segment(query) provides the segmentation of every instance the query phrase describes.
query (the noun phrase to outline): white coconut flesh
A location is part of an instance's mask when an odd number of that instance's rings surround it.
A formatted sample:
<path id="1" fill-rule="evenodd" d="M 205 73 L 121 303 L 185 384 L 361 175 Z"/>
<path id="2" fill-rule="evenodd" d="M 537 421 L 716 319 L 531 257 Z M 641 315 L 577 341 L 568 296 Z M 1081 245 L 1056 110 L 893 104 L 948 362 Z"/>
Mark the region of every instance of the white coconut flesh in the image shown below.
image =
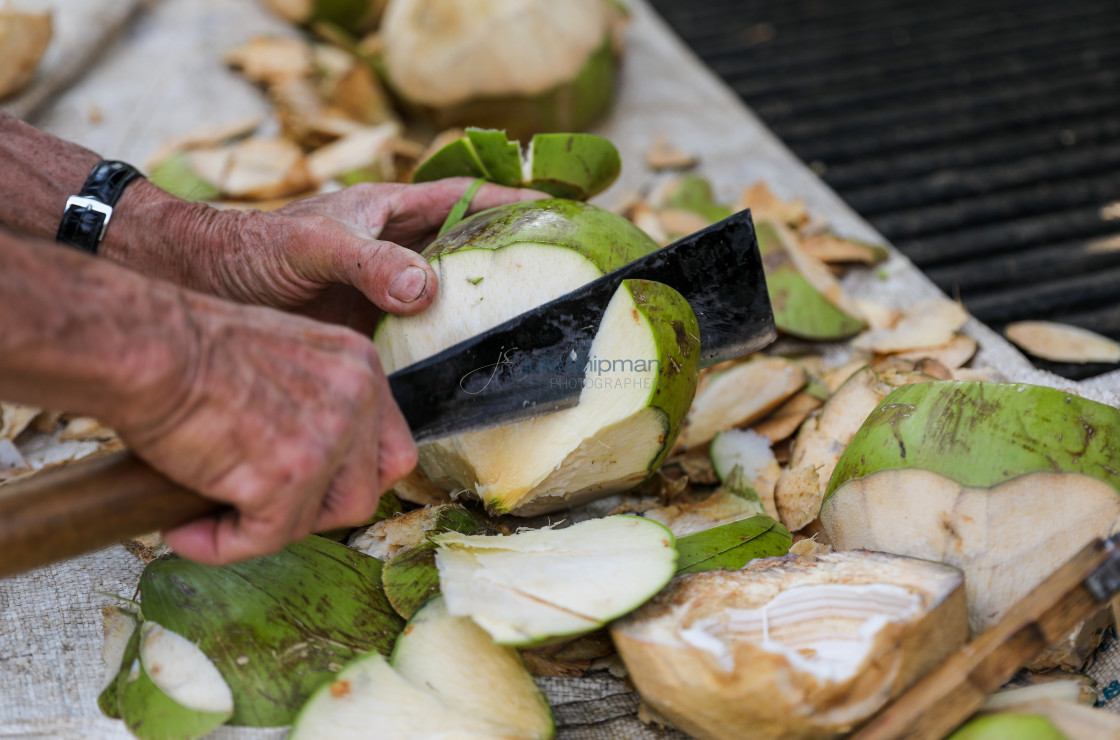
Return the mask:
<path id="1" fill-rule="evenodd" d="M 383 740 L 487 740 L 495 738 L 521 739 L 529 736 L 508 734 L 505 727 L 496 726 L 476 713 L 460 711 L 449 706 L 425 689 L 405 679 L 378 653 L 372 653 L 347 666 L 334 680 L 317 691 L 302 709 L 293 726 L 289 740 L 368 740 L 373 737 Z"/>
<path id="2" fill-rule="evenodd" d="M 731 429 L 715 435 L 710 446 L 710 454 L 714 469 L 721 481 L 726 482 L 734 468 L 739 467 L 746 481 L 756 492 L 766 514 L 776 519 L 778 514 L 773 493 L 780 473 L 780 467 L 774 455 L 769 438 L 751 429 Z"/>
<path id="3" fill-rule="evenodd" d="M 659 522 L 668 528 L 676 538 L 713 528 L 720 525 L 748 518 L 765 512 L 765 505 L 728 491 L 720 490 L 699 502 L 652 508 L 642 512 L 642 516 Z"/>
<path id="4" fill-rule="evenodd" d="M 102 658 L 106 673 L 101 689 L 103 691 L 116 680 L 119 673 L 124 655 L 137 623 L 133 616 L 116 607 L 104 607 L 102 611 L 103 621 L 103 637 Z"/>
<path id="5" fill-rule="evenodd" d="M 185 637 L 166 629 L 157 623 L 146 621 L 141 626 L 139 650 L 139 660 L 144 670 L 158 689 L 174 702 L 187 709 L 204 713 L 231 714 L 233 710 L 233 698 L 230 688 L 215 665 L 206 656 L 199 647 Z"/>
<path id="6" fill-rule="evenodd" d="M 434 443 L 421 449 L 421 464 L 432 481 L 445 488 L 470 488 L 493 509 L 531 515 L 634 486 L 648 475 L 650 464 L 660 452 L 669 426 L 664 412 L 649 406 L 657 387 L 659 351 L 650 325 L 627 288 L 622 285 L 608 305 L 590 349 L 590 364 L 577 407 L 524 422 L 472 433 Z M 388 372 L 415 362 L 593 280 L 602 273 L 574 250 L 537 244 L 516 244 L 497 250 L 464 250 L 438 259 L 441 291 L 432 307 L 412 318 L 407 341 L 402 335 L 404 322 L 387 322 L 376 337 Z M 548 286 L 527 295 L 525 285 Z M 477 370 L 482 379 L 492 368 Z M 548 372 L 547 365 L 529 371 Z"/>
<path id="7" fill-rule="evenodd" d="M 948 563 L 965 571 L 970 626 L 975 634 L 994 624 L 1010 607 L 1076 553 L 1091 538 L 1109 535 L 1120 529 L 1120 497 L 1112 486 L 1092 477 L 1074 473 L 1035 473 L 1024 475 L 991 488 L 969 488 L 930 470 L 885 470 L 844 484 L 826 500 L 820 516 L 826 533 L 836 549 L 870 549 Z"/>
<path id="8" fill-rule="evenodd" d="M 426 689 L 449 707 L 462 712 L 475 714 L 506 729 L 509 734 L 523 737 L 544 738 L 553 736 L 554 725 L 549 707 L 515 649 L 496 645 L 489 635 L 468 618 L 449 615 L 442 598 L 437 597 L 430 601 L 413 616 L 395 648 L 391 661 L 396 672 L 414 685 Z"/>
<path id="9" fill-rule="evenodd" d="M 718 433 L 731 428 L 749 424 L 757 420 L 789 398 L 804 386 L 806 380 L 804 371 L 796 365 L 780 358 L 768 358 L 740 364 L 716 375 L 698 393 L 689 412 L 678 443 L 681 448 L 691 448 L 708 442 Z"/>
<path id="10" fill-rule="evenodd" d="M 726 673 L 735 670 L 734 652 L 730 644 L 742 640 L 758 644 L 762 649 L 785 657 L 795 669 L 813 674 L 822 681 L 840 681 L 852 677 L 866 661 L 874 644 L 874 637 L 887 623 L 908 620 L 921 610 L 921 598 L 907 589 L 889 584 L 847 585 L 843 583 L 796 587 L 779 593 L 774 599 L 755 609 L 729 609 L 718 615 L 701 619 L 679 632 L 680 639 L 687 644 L 711 652 Z"/>
<path id="11" fill-rule="evenodd" d="M 389 5 L 382 20 L 383 57 L 388 76 L 395 88 L 411 101 L 432 106 L 448 106 L 483 97 L 529 96 L 545 92 L 574 79 L 590 57 L 608 41 L 611 19 L 609 3 L 598 0 L 396 0 Z"/>
<path id="12" fill-rule="evenodd" d="M 721 739 L 828 738 L 847 732 L 962 644 L 967 636 L 961 572 L 937 563 L 872 552 L 822 553 L 811 560 L 790 556 L 757 560 L 738 571 L 715 570 L 678 577 L 649 603 L 611 626 L 613 639 L 644 700 L 692 737 Z"/>
<path id="13" fill-rule="evenodd" d="M 672 535 L 662 524 L 638 517 L 614 516 L 586 521 L 563 529 L 528 530 L 509 536 L 468 536 L 451 532 L 432 538 L 438 545 L 436 557 L 443 597 L 450 614 L 470 617 L 499 644 L 526 645 L 556 637 L 588 632 L 640 605 L 665 585 L 675 572 L 677 556 Z"/>

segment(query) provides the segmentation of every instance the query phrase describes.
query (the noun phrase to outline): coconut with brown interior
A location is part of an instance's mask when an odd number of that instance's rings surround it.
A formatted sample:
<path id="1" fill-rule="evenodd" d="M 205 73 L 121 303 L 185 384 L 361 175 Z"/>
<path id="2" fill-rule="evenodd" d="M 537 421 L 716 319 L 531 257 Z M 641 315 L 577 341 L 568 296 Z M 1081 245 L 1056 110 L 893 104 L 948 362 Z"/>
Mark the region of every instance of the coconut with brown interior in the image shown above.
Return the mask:
<path id="1" fill-rule="evenodd" d="M 810 562 L 792 556 L 755 560 L 739 571 L 710 571 L 678 577 L 653 600 L 612 627 L 612 637 L 644 701 L 679 728 L 700 740 L 738 740 L 792 738 L 834 738 L 858 725 L 961 645 L 968 635 L 961 573 L 954 568 L 926 561 L 869 552 L 824 553 Z"/>

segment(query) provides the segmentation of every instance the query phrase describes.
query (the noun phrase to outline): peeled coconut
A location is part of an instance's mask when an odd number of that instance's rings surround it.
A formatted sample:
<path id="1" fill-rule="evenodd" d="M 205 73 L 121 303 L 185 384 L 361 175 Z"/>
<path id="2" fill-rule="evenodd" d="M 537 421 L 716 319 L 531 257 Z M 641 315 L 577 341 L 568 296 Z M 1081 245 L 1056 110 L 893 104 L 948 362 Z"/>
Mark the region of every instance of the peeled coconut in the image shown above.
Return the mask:
<path id="1" fill-rule="evenodd" d="M 0 6 L 0 100 L 22 89 L 32 78 L 49 44 L 52 34 L 52 17 L 50 12 L 34 13 L 18 11 L 7 4 Z"/>
<path id="2" fill-rule="evenodd" d="M 470 617 L 501 645 L 530 646 L 588 633 L 641 605 L 672 578 L 678 560 L 671 532 L 653 520 L 630 516 L 611 516 L 582 522 L 562 529 L 526 530 L 510 536 L 471 536 L 450 532 L 434 537 L 442 594 L 450 614 Z"/>
<path id="3" fill-rule="evenodd" d="M 836 738 L 862 722 L 958 648 L 968 637 L 961 572 L 940 564 L 879 553 L 851 552 L 822 554 L 811 562 L 794 557 L 755 560 L 739 571 L 714 570 L 682 576 L 642 608 L 614 624 L 610 633 L 644 701 L 685 733 L 700 739 Z"/>
<path id="4" fill-rule="evenodd" d="M 468 618 L 452 616 L 438 596 L 412 616 L 389 661 L 377 653 L 358 659 L 312 697 L 296 719 L 289 740 L 364 740 L 373 736 L 381 740 L 410 740 L 422 738 L 443 738 L 461 740 L 547 740 L 556 734 L 550 707 L 514 649 L 497 645 Z"/>
<path id="5" fill-rule="evenodd" d="M 155 560 L 147 566 L 141 577 L 140 588 L 143 616 L 197 644 L 228 684 L 234 700 L 232 725 L 277 726 L 291 723 L 300 705 L 320 686 L 330 682 L 335 673 L 354 657 L 371 652 L 389 653 L 404 623 L 385 599 L 381 586 L 381 562 L 325 538 L 311 537 L 289 546 L 277 554 L 219 568 L 208 567 L 177 558 Z"/>
<path id="6" fill-rule="evenodd" d="M 516 138 L 547 131 L 582 130 L 606 112 L 613 98 L 618 50 L 613 37 L 622 17 L 617 5 L 605 0 L 396 0 L 387 7 L 382 23 L 383 65 L 387 81 L 405 104 L 423 114 L 439 128 L 472 125 L 503 129 Z"/>
<path id="7" fill-rule="evenodd" d="M 975 633 L 984 630 L 1094 537 L 1111 535 L 1120 525 L 1120 410 L 1051 388 L 1019 384 L 940 381 L 897 388 L 872 412 L 839 459 L 827 490 L 820 520 L 836 549 L 864 548 L 942 561 L 963 569 L 966 578 L 970 625 Z"/>
<path id="8" fill-rule="evenodd" d="M 576 358 L 589 368 L 577 407 L 517 424 L 463 435 L 422 446 L 419 463 L 433 483 L 448 490 L 471 491 L 493 512 L 532 515 L 552 511 L 632 487 L 658 468 L 673 444 L 696 387 L 699 356 L 698 327 L 690 306 L 677 292 L 661 284 L 632 280 L 622 284 L 604 312 L 588 358 Z M 440 292 L 425 312 L 409 317 L 385 316 L 373 337 L 387 373 L 409 365 L 557 297 L 656 249 L 656 244 L 624 218 L 584 203 L 555 199 L 510 204 L 475 215 L 445 233 L 424 252 L 439 276 Z"/>

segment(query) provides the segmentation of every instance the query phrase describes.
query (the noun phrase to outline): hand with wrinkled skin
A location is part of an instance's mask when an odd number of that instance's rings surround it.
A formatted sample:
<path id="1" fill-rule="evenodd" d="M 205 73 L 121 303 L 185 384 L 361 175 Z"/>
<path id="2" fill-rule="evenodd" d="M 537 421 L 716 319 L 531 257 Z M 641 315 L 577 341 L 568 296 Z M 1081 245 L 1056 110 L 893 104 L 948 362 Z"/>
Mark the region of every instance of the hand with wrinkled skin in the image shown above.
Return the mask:
<path id="1" fill-rule="evenodd" d="M 116 423 L 121 436 L 138 455 L 175 480 L 212 499 L 232 505 L 232 510 L 165 532 L 166 542 L 182 556 L 213 566 L 268 554 L 313 532 L 358 525 L 374 514 L 380 495 L 414 468 L 417 452 L 406 423 L 393 400 L 372 341 L 350 330 L 258 307 L 238 306 L 196 295 L 188 300 L 188 317 L 197 341 L 182 387 L 161 389 L 171 404 L 155 402 L 130 407 Z"/>

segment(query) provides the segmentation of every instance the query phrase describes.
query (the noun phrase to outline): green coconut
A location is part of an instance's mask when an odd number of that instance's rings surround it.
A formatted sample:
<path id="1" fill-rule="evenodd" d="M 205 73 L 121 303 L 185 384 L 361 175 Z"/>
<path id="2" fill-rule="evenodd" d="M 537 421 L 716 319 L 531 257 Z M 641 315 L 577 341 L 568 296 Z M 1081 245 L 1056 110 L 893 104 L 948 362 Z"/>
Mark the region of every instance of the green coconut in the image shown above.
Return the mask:
<path id="1" fill-rule="evenodd" d="M 234 698 L 233 725 L 274 726 L 289 724 L 304 701 L 352 658 L 371 651 L 388 655 L 404 623 L 386 600 L 381 587 L 381 562 L 325 538 L 310 537 L 270 556 L 219 568 L 208 567 L 177 558 L 156 560 L 148 565 L 140 580 L 143 616 L 197 643 L 228 683 Z"/>
<path id="2" fill-rule="evenodd" d="M 230 719 L 233 714 L 233 697 L 230 688 L 216 667 L 194 643 L 152 621 L 144 621 L 133 634 L 124 654 L 125 665 L 115 683 L 119 715 L 134 735 L 142 740 L 190 740 L 204 736 Z"/>
<path id="3" fill-rule="evenodd" d="M 382 27 L 383 51 L 381 61 L 387 82 L 406 106 L 430 120 L 436 127 L 476 126 L 506 130 L 512 137 L 526 139 L 534 133 L 583 130 L 606 112 L 613 100 L 619 47 L 613 39 L 622 16 L 615 5 L 607 0 L 569 0 L 561 4 L 544 0 L 477 0 L 467 12 L 457 0 L 396 0 L 387 8 Z"/>
<path id="4" fill-rule="evenodd" d="M 264 0 L 269 8 L 282 17 L 291 22 L 299 25 L 310 26 L 320 23 L 329 23 L 351 33 L 359 33 L 371 30 L 377 26 L 388 0 Z"/>
<path id="5" fill-rule="evenodd" d="M 699 333 L 694 314 L 682 296 L 662 284 L 633 280 L 624 282 L 606 308 L 588 358 L 578 358 L 588 369 L 577 407 L 525 422 L 432 443 L 420 449 L 421 466 L 433 483 L 447 490 L 469 490 L 495 512 L 531 515 L 555 510 L 632 487 L 658 468 L 674 442 L 698 382 Z M 652 240 L 624 218 L 578 201 L 551 199 L 510 204 L 475 215 L 445 233 L 424 252 L 438 273 L 441 289 L 430 309 L 410 317 L 385 316 L 373 337 L 387 372 L 405 367 L 568 292 L 658 248 Z"/>
<path id="6" fill-rule="evenodd" d="M 430 600 L 410 621 L 390 661 L 375 653 L 358 659 L 312 697 L 296 719 L 289 740 L 365 740 L 373 731 L 379 740 L 410 740 L 414 738 L 453 738 L 465 740 L 549 740 L 555 733 L 551 710 L 515 650 L 499 646 L 467 618 L 451 616 L 440 598 Z"/>
<path id="7" fill-rule="evenodd" d="M 844 292 L 840 284 L 824 264 L 805 253 L 785 226 L 769 220 L 758 220 L 755 225 L 776 325 L 780 331 L 796 337 L 813 340 L 836 340 L 850 337 L 867 328 L 856 305 Z"/>
<path id="8" fill-rule="evenodd" d="M 837 549 L 860 548 L 901 554 L 949 563 L 965 571 L 971 628 L 978 633 L 995 622 L 1014 604 L 1094 537 L 1108 535 L 1120 528 L 1120 410 L 1055 389 L 1022 384 L 942 381 L 900 387 L 889 394 L 867 418 L 844 451 L 827 486 L 820 519 L 829 538 Z"/>
<path id="9" fill-rule="evenodd" d="M 431 542 L 424 542 L 397 555 L 387 562 L 382 570 L 382 582 L 387 598 L 395 610 L 403 617 L 408 619 L 424 604 L 440 592 L 439 572 L 436 563 L 436 545 Z"/>
<path id="10" fill-rule="evenodd" d="M 1016 714 L 1007 713 L 977 717 L 969 721 L 950 735 L 946 740 L 1070 740 L 1047 717 L 1035 714 Z"/>
<path id="11" fill-rule="evenodd" d="M 499 644 L 525 647 L 589 633 L 639 606 L 662 588 L 675 574 L 677 557 L 672 533 L 662 525 L 649 519 L 630 516 L 613 516 L 589 520 L 561 529 L 526 530 L 509 536 L 469 536 L 451 532 L 434 537 L 442 596 L 450 614 L 469 617 Z"/>
<path id="12" fill-rule="evenodd" d="M 764 514 L 725 524 L 679 538 L 676 543 L 679 558 L 676 575 L 718 569 L 737 570 L 755 558 L 786 555 L 792 543 L 792 535 L 784 526 Z"/>

